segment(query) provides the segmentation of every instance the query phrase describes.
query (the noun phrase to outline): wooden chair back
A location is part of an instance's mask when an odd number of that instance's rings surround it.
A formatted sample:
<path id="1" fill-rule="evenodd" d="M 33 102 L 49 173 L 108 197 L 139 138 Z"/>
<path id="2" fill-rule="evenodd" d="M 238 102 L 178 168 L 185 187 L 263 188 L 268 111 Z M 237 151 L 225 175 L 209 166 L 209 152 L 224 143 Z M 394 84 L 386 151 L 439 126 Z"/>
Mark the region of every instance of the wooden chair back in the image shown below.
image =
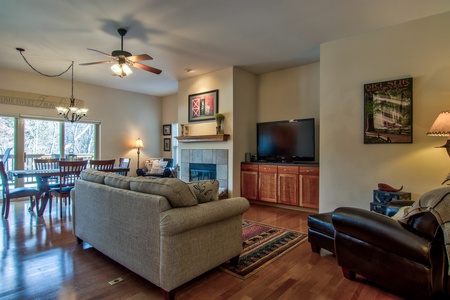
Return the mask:
<path id="1" fill-rule="evenodd" d="M 119 160 L 119 167 L 122 168 L 129 168 L 130 162 L 131 162 L 131 158 L 125 158 L 121 157 Z M 125 176 L 127 176 L 128 171 L 125 171 L 121 172 L 116 172 L 119 174 Z"/>
<path id="2" fill-rule="evenodd" d="M 47 159 L 35 159 L 34 161 L 35 165 L 35 169 L 40 170 L 59 169 L 59 159 L 57 158 L 49 158 Z"/>
<path id="3" fill-rule="evenodd" d="M 131 158 L 120 158 L 119 161 L 119 167 L 124 168 L 129 168 L 130 162 L 131 162 Z"/>
<path id="4" fill-rule="evenodd" d="M 82 160 L 84 161 L 61 161 L 59 162 L 60 176 L 60 189 L 61 189 L 68 186 L 74 186 L 76 180 L 80 178 L 81 171 L 82 171 L 87 168 L 88 161 L 86 160 Z"/>
<path id="5" fill-rule="evenodd" d="M 111 159 L 113 160 L 90 160 L 89 162 L 90 168 L 96 169 L 101 171 L 105 171 L 112 170 L 114 167 L 115 163 L 115 159 Z"/>

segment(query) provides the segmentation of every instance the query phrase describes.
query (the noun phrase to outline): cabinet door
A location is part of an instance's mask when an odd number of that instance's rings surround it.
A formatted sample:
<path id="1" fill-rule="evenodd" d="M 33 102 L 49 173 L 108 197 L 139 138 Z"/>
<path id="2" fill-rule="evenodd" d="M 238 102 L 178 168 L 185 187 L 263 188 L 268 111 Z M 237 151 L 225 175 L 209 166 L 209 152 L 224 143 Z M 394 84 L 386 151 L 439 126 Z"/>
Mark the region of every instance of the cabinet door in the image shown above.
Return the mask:
<path id="1" fill-rule="evenodd" d="M 300 202 L 300 206 L 317 209 L 319 208 L 319 167 L 300 167 L 299 170 L 300 175 L 299 178 Z"/>
<path id="2" fill-rule="evenodd" d="M 258 172 L 252 171 L 241 171 L 241 196 L 248 199 L 257 200 L 258 198 Z"/>
<path id="3" fill-rule="evenodd" d="M 258 164 L 249 164 L 241 163 L 241 196 L 248 199 L 257 200 L 258 198 L 258 170 L 259 172 Z"/>
<path id="4" fill-rule="evenodd" d="M 259 200 L 263 201 L 272 202 L 277 202 L 277 166 L 271 165 L 259 165 Z"/>
<path id="5" fill-rule="evenodd" d="M 299 205 L 298 188 L 299 184 L 298 177 L 298 167 L 292 166 L 278 166 L 278 203 L 283 204 L 298 206 Z"/>

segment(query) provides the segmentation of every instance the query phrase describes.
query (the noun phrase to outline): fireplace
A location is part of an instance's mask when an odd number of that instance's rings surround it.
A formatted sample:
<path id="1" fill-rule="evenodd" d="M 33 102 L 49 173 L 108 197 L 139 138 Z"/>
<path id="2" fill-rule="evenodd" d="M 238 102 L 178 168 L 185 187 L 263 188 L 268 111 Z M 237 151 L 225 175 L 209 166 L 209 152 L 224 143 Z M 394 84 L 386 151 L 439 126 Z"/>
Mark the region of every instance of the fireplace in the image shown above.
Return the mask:
<path id="1" fill-rule="evenodd" d="M 204 165 L 211 165 L 215 166 L 215 179 L 219 181 L 219 186 L 221 190 L 228 189 L 228 149 L 181 149 L 180 166 L 180 179 L 186 182 L 192 181 L 205 180 L 203 179 L 191 179 L 191 164 Z M 206 176 L 207 171 L 202 171 L 201 176 Z M 211 174 L 207 175 L 210 176 Z"/>
<path id="2" fill-rule="evenodd" d="M 195 181 L 206 180 L 210 180 L 217 179 L 216 174 L 216 166 L 215 164 L 195 163 L 190 163 L 189 166 L 189 180 L 190 182 Z"/>

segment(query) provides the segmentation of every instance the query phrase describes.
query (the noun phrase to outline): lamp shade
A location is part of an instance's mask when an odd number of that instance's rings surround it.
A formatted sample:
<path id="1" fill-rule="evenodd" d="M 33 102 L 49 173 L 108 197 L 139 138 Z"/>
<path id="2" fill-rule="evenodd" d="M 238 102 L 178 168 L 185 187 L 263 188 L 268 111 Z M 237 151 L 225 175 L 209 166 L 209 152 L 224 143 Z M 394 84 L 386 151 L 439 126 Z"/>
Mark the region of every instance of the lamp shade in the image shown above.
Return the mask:
<path id="1" fill-rule="evenodd" d="M 135 147 L 136 148 L 142 148 L 144 147 L 143 144 L 142 140 L 139 138 L 136 140 Z"/>
<path id="2" fill-rule="evenodd" d="M 428 132 L 427 133 L 428 136 L 449 136 L 450 134 L 450 111 L 442 111 L 438 116 Z"/>

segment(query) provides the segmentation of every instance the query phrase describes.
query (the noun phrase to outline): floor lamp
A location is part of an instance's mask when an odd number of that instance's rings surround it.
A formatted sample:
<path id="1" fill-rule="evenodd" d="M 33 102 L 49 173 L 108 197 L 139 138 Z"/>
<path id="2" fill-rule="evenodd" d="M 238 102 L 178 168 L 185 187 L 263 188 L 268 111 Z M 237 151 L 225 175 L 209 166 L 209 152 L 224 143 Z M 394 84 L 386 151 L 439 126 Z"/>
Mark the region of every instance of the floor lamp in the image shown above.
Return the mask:
<path id="1" fill-rule="evenodd" d="M 144 147 L 141 139 L 139 137 L 136 141 L 135 146 L 136 149 L 137 147 L 137 168 L 138 170 L 140 165 L 139 162 L 140 149 Z"/>

